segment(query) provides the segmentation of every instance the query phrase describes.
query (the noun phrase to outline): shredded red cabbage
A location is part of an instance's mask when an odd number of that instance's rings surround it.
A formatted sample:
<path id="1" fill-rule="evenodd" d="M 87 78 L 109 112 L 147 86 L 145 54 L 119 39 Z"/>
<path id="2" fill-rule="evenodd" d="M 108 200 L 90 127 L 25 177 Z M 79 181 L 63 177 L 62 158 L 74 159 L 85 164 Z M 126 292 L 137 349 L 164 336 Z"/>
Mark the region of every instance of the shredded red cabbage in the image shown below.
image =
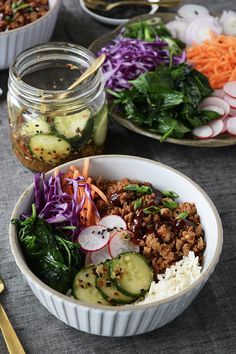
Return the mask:
<path id="1" fill-rule="evenodd" d="M 154 42 L 148 42 L 138 39 L 125 38 L 120 35 L 107 46 L 102 48 L 98 54 L 106 53 L 106 59 L 103 65 L 103 72 L 105 76 L 106 83 L 106 87 L 116 91 L 132 87 L 129 81 L 135 79 L 145 72 L 154 70 L 157 65 L 164 64 L 169 64 L 170 59 L 175 66 L 185 61 L 185 51 L 180 56 L 174 55 L 172 58 L 168 49 L 168 44 L 157 37 Z"/>
<path id="2" fill-rule="evenodd" d="M 66 179 L 73 187 L 73 194 L 72 198 L 68 193 L 63 192 L 61 182 L 62 175 L 61 171 L 57 176 L 53 177 L 52 176 L 46 181 L 44 174 L 36 174 L 34 181 L 34 188 L 35 204 L 38 217 L 43 219 L 56 226 L 65 227 L 73 227 L 70 231 L 73 240 L 76 240 L 80 231 L 83 226 L 80 223 L 80 213 L 84 205 L 86 197 L 87 196 L 91 202 L 95 210 L 96 215 L 100 217 L 92 197 L 89 184 L 85 183 L 83 177 L 79 176 L 76 180 L 68 178 Z M 78 188 L 85 188 L 85 194 L 79 204 L 78 200 Z"/>

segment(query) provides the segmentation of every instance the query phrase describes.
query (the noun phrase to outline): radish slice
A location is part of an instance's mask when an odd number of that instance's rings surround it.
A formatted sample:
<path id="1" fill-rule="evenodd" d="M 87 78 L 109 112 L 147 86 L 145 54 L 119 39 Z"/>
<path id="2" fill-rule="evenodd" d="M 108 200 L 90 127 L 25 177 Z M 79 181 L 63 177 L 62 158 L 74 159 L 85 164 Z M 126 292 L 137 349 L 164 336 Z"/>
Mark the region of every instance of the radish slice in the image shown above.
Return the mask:
<path id="1" fill-rule="evenodd" d="M 88 252 L 85 257 L 85 266 L 87 266 L 91 264 L 92 264 L 91 255 L 93 253 Z"/>
<path id="2" fill-rule="evenodd" d="M 234 98 L 228 95 L 225 95 L 224 98 L 225 102 L 227 102 L 231 108 L 232 108 L 236 109 L 236 98 Z"/>
<path id="3" fill-rule="evenodd" d="M 208 105 L 210 106 L 205 106 L 201 109 L 204 110 L 206 110 L 215 112 L 222 116 L 223 116 L 225 111 L 224 110 L 223 108 L 215 105 Z"/>
<path id="4" fill-rule="evenodd" d="M 200 107 L 202 109 L 206 106 L 213 105 L 218 106 L 224 109 L 224 117 L 228 116 L 228 115 L 230 111 L 230 107 L 228 103 L 223 99 L 218 97 L 207 97 L 209 98 L 204 99 L 201 104 Z"/>
<path id="5" fill-rule="evenodd" d="M 106 261 L 107 260 L 112 258 L 109 252 L 109 250 L 108 245 L 106 246 L 100 250 L 91 253 L 91 260 L 94 265 L 97 265 L 101 263 Z"/>
<path id="6" fill-rule="evenodd" d="M 227 124 L 226 122 L 228 132 L 233 135 L 236 135 L 236 116 L 235 117 L 231 117 L 227 120 Z"/>
<path id="7" fill-rule="evenodd" d="M 230 10 L 228 11 L 224 10 L 220 18 L 220 21 L 223 27 L 223 33 L 226 35 L 232 36 L 236 36 L 236 12 Z"/>
<path id="8" fill-rule="evenodd" d="M 106 227 L 106 228 L 113 229 L 127 229 L 127 226 L 125 221 L 120 216 L 116 215 L 109 215 L 104 217 L 100 220 L 99 224 Z M 111 231 L 113 230 L 108 230 Z"/>
<path id="9" fill-rule="evenodd" d="M 218 97 L 223 99 L 225 94 L 225 91 L 222 89 L 216 89 L 213 94 L 214 97 Z"/>
<path id="10" fill-rule="evenodd" d="M 107 229 L 106 227 L 99 225 L 94 225 L 96 226 L 91 226 L 87 227 L 81 231 L 78 237 L 78 241 L 80 244 L 82 249 L 86 251 L 93 252 L 98 250 L 106 246 L 109 241 L 110 237 L 110 233 Z"/>
<path id="11" fill-rule="evenodd" d="M 229 118 L 225 118 L 223 121 L 224 125 L 223 131 L 221 133 L 229 132 L 228 131 L 227 126 L 227 122 Z"/>
<path id="12" fill-rule="evenodd" d="M 111 239 L 108 246 L 111 256 L 114 258 L 118 255 L 125 252 L 139 252 L 139 246 L 134 244 L 131 240 L 132 235 L 131 231 L 126 230 L 124 231 L 117 231 Z"/>
<path id="13" fill-rule="evenodd" d="M 211 127 L 207 125 L 202 125 L 204 126 L 198 127 L 193 129 L 192 134 L 201 139 L 206 139 L 211 137 L 213 133 L 213 131 Z"/>
<path id="14" fill-rule="evenodd" d="M 196 18 L 200 16 L 205 16 L 209 15 L 209 12 L 207 8 L 203 6 L 195 4 L 187 4 L 180 7 L 177 12 L 180 17 L 188 19 L 195 18 Z"/>
<path id="15" fill-rule="evenodd" d="M 223 89 L 225 93 L 233 98 L 236 98 L 236 81 L 233 81 L 226 83 L 223 88 Z"/>
<path id="16" fill-rule="evenodd" d="M 189 25 L 186 31 L 186 43 L 190 46 L 193 42 L 197 43 L 201 43 L 206 40 L 210 40 L 211 38 L 211 33 L 214 32 L 219 35 L 222 33 L 222 26 L 219 22 L 218 19 L 212 16 L 206 16 L 204 17 L 200 17 L 193 20 Z"/>
<path id="17" fill-rule="evenodd" d="M 167 29 L 171 32 L 172 36 L 179 39 L 184 42 L 186 41 L 185 33 L 188 25 L 188 23 L 184 20 L 179 19 L 181 20 L 176 20 L 168 22 L 166 25 Z"/>
<path id="18" fill-rule="evenodd" d="M 232 108 L 230 108 L 230 113 L 228 113 L 232 116 L 236 116 L 236 109 Z"/>
<path id="19" fill-rule="evenodd" d="M 225 125 L 224 127 L 224 123 L 222 119 L 217 119 L 215 120 L 214 120 L 208 123 L 208 124 L 211 128 L 213 132 L 212 136 L 211 137 L 211 138 L 215 137 L 224 131 Z"/>

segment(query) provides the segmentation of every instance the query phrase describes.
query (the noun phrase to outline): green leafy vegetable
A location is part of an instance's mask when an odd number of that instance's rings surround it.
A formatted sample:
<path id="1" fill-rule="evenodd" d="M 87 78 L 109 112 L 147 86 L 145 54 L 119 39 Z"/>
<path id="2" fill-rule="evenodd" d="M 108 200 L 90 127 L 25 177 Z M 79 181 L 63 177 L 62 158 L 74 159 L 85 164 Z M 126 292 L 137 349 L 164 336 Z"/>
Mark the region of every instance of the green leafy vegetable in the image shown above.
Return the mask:
<path id="1" fill-rule="evenodd" d="M 167 197 L 173 198 L 177 198 L 180 196 L 178 194 L 172 191 L 164 191 L 160 192 L 163 193 L 161 194 Z"/>
<path id="2" fill-rule="evenodd" d="M 186 211 L 187 212 L 183 212 L 179 214 L 176 218 L 176 220 L 182 219 L 186 219 L 188 217 L 189 213 Z"/>
<path id="3" fill-rule="evenodd" d="M 164 200 L 166 201 L 162 201 L 163 206 L 170 209 L 175 209 L 179 206 L 178 205 L 175 201 L 169 200 Z"/>
<path id="4" fill-rule="evenodd" d="M 149 206 L 151 207 L 144 208 L 143 211 L 145 214 L 155 214 L 159 212 L 160 210 L 160 208 L 156 206 Z"/>
<path id="5" fill-rule="evenodd" d="M 14 218 L 11 222 L 17 226 L 19 241 L 29 266 L 36 275 L 49 286 L 62 293 L 66 293 L 71 286 L 71 283 L 76 273 L 80 268 L 81 264 L 81 258 L 78 251 L 79 245 L 68 240 L 58 231 L 53 230 L 51 225 L 44 220 L 37 217 L 36 212 L 35 203 L 32 206 L 32 215 L 23 221 Z"/>
<path id="6" fill-rule="evenodd" d="M 126 186 L 125 185 L 124 190 L 129 191 L 135 191 L 136 193 L 143 194 L 152 194 L 153 192 L 152 188 L 150 186 L 146 186 L 144 185 L 140 186 L 137 184 L 131 184 Z"/>
<path id="7" fill-rule="evenodd" d="M 137 125 L 150 130 L 161 135 L 163 142 L 167 137 L 182 138 L 194 128 L 206 124 L 210 121 L 219 117 L 218 113 L 211 111 L 200 111 L 199 106 L 203 99 L 207 97 L 213 92 L 206 77 L 187 64 L 181 64 L 177 66 L 169 68 L 168 66 L 162 65 L 158 66 L 155 71 L 145 73 L 135 80 L 131 81 L 133 88 L 116 92 L 109 90 L 109 93 L 114 96 L 113 108 L 124 114 L 130 121 Z"/>

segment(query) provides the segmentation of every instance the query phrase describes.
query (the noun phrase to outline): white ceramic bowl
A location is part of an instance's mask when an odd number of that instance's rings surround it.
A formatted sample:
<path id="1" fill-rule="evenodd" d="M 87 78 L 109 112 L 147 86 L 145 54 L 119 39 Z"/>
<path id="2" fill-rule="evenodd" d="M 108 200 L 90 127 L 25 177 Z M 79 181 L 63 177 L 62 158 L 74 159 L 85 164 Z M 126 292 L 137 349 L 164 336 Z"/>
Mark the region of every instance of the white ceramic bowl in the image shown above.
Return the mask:
<path id="1" fill-rule="evenodd" d="M 181 173 L 160 163 L 137 157 L 117 155 L 107 155 L 91 157 L 90 166 L 90 175 L 95 177 L 102 176 L 108 179 L 119 179 L 125 177 L 138 180 L 151 182 L 156 187 L 161 190 L 173 190 L 180 195 L 182 200 L 195 202 L 205 231 L 206 245 L 202 275 L 190 286 L 178 294 L 163 300 L 149 304 L 136 306 L 128 305 L 117 307 L 109 307 L 97 305 L 90 305 L 65 296 L 53 290 L 37 278 L 30 270 L 26 264 L 18 243 L 15 226 L 10 224 L 10 241 L 12 253 L 17 264 L 35 295 L 44 306 L 56 317 L 67 324 L 82 331 L 98 335 L 111 336 L 131 336 L 151 331 L 165 325 L 181 314 L 190 304 L 211 275 L 219 259 L 222 247 L 223 234 L 221 222 L 217 211 L 212 202 L 206 194 L 197 184 Z M 33 198 L 33 183 L 24 192 L 18 201 L 11 217 L 15 218 L 30 208 Z M 73 162 L 74 165 L 82 166 L 84 159 L 80 159 Z M 59 168 L 63 171 L 67 170 L 71 163 L 66 163 Z"/>
<path id="2" fill-rule="evenodd" d="M 102 23 L 117 26 L 123 24 L 124 24 L 130 20 L 129 18 L 127 19 L 122 19 L 110 18 L 105 16 L 99 15 L 95 13 L 86 7 L 84 0 L 79 0 L 80 2 L 81 7 L 83 10 L 85 12 L 92 17 L 98 21 Z M 153 14 L 158 10 L 159 6 L 157 5 L 153 5 L 152 4 L 151 9 L 148 13 L 149 14 Z"/>
<path id="3" fill-rule="evenodd" d="M 8 31 L 0 32 L 0 70 L 9 68 L 9 67 L 19 53 L 28 48 L 41 43 L 48 42 L 52 35 L 55 25 L 62 0 L 49 0 L 50 9 L 46 14 L 37 20 L 31 23 L 13 30 Z"/>

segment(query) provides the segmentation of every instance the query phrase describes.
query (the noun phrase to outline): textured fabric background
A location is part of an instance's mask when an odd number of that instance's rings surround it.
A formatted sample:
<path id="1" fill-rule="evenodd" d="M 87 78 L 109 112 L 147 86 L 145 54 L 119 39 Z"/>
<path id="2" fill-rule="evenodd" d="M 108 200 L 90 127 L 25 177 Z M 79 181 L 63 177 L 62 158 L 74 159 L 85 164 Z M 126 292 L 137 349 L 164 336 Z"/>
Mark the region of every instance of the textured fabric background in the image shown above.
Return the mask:
<path id="1" fill-rule="evenodd" d="M 25 282 L 14 262 L 10 251 L 8 239 L 8 226 L 11 213 L 16 201 L 24 189 L 32 180 L 33 174 L 21 165 L 12 154 L 8 133 L 8 122 L 6 100 L 6 88 L 8 72 L 0 72 L 0 85 L 4 90 L 4 96 L 0 98 L 0 252 L 0 274 L 4 280 L 7 289 L 1 296 L 1 301 L 8 314 L 15 329 L 27 353 L 34 354 L 62 354 L 67 353 L 96 354 L 125 353 L 140 354 L 144 353 L 149 354 L 157 353 L 164 354 L 231 354 L 236 353 L 236 216 L 236 147 L 210 149 L 183 147 L 155 141 L 132 133 L 114 123 L 110 124 L 106 153 L 114 153 L 127 154 L 145 157 L 160 161 L 181 171 L 197 182 L 210 196 L 218 209 L 222 219 L 224 230 L 224 246 L 220 262 L 211 278 L 190 307 L 178 318 L 164 327 L 151 333 L 129 338 L 107 338 L 90 335 L 77 331 L 65 325 L 50 314 L 37 300 Z M 112 29 L 96 22 L 81 12 L 78 0 L 65 0 L 57 25 L 53 39 L 76 42 L 86 47 L 96 38 Z M 230 8 L 236 11 L 236 0 L 227 1 L 213 0 L 196 2 L 206 4 L 212 9 Z M 7 350 L 0 334 L 0 354 L 6 354 Z"/>

